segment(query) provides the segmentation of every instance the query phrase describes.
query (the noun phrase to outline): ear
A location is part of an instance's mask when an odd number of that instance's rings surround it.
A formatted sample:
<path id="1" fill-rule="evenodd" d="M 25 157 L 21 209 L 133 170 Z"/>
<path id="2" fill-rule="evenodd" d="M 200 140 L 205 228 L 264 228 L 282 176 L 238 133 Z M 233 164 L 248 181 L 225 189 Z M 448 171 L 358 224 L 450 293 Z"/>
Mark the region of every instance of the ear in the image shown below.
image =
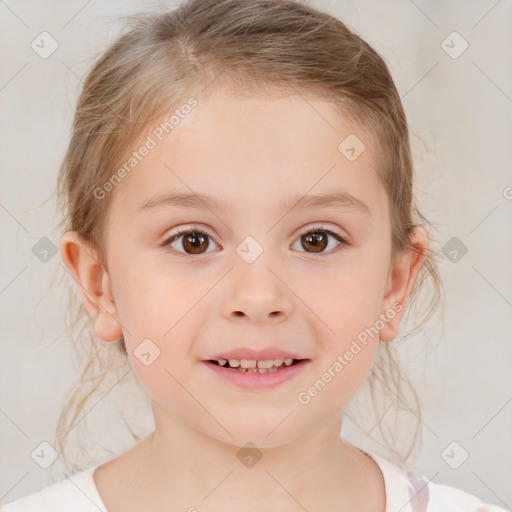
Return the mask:
<path id="1" fill-rule="evenodd" d="M 98 262 L 98 257 L 95 249 L 75 231 L 67 231 L 61 236 L 60 247 L 61 257 L 71 275 L 81 290 L 85 306 L 93 321 L 96 333 L 101 340 L 108 341 L 118 341 L 123 335 L 114 298 L 112 292 L 111 280 L 108 274 Z"/>
<path id="2" fill-rule="evenodd" d="M 385 327 L 381 330 L 379 336 L 381 341 L 392 341 L 397 335 L 400 325 L 401 320 L 405 312 L 407 299 L 418 274 L 424 262 L 425 257 L 424 255 L 428 247 L 428 237 L 425 230 L 421 226 L 416 226 L 413 231 L 410 238 L 412 248 L 407 248 L 398 256 L 397 260 L 389 272 L 383 302 L 383 308 L 382 312 L 386 317 Z M 391 318 L 390 311 L 397 313 Z"/>

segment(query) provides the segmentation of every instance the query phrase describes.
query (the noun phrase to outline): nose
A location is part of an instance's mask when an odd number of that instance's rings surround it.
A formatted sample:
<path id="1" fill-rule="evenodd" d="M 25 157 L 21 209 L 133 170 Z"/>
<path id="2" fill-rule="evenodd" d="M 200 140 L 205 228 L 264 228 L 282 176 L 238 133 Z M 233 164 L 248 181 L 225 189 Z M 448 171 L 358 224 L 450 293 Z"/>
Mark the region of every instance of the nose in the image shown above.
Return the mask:
<path id="1" fill-rule="evenodd" d="M 268 266 L 265 261 L 260 258 L 254 262 L 249 264 L 242 260 L 237 262 L 233 270 L 228 277 L 228 281 L 225 296 L 222 303 L 222 314 L 231 321 L 243 318 L 255 324 L 263 324 L 267 322 L 282 322 L 291 315 L 293 310 L 292 293 L 286 282 L 286 278 Z"/>

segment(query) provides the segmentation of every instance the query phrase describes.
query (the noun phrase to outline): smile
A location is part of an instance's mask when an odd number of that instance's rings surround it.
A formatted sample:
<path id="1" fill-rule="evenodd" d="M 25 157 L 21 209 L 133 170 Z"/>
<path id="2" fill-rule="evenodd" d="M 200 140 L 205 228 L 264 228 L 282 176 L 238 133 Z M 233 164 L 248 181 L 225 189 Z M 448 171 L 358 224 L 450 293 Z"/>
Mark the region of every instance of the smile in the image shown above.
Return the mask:
<path id="1" fill-rule="evenodd" d="M 284 359 L 261 360 L 263 361 L 250 360 L 224 359 L 203 361 L 204 364 L 218 376 L 238 386 L 248 389 L 263 389 L 275 386 L 285 382 L 297 375 L 307 366 L 310 361 L 309 359 L 295 359 L 288 358 Z"/>
<path id="2" fill-rule="evenodd" d="M 240 371 L 264 373 L 275 371 L 290 366 L 300 361 L 298 359 L 288 358 L 277 358 L 275 359 L 262 360 L 232 359 L 224 359 L 212 360 L 211 362 L 216 363 L 220 366 L 225 367 L 232 368 Z"/>

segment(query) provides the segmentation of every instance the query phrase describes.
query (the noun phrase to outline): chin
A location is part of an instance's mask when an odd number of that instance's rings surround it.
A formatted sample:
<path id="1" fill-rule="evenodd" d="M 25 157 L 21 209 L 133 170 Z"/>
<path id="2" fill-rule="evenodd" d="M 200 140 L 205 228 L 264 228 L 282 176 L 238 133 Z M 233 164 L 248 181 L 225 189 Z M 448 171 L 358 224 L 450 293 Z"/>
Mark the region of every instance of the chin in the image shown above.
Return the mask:
<path id="1" fill-rule="evenodd" d="M 258 420 L 256 416 L 251 423 L 222 423 L 231 435 L 228 435 L 222 428 L 220 432 L 217 430 L 218 435 L 212 435 L 224 443 L 242 448 L 249 442 L 261 449 L 278 447 L 287 444 L 297 438 L 299 434 L 295 431 L 297 426 L 282 420 L 287 415 L 282 415 L 275 421 L 266 421 Z M 293 425 L 294 432 L 289 431 Z"/>

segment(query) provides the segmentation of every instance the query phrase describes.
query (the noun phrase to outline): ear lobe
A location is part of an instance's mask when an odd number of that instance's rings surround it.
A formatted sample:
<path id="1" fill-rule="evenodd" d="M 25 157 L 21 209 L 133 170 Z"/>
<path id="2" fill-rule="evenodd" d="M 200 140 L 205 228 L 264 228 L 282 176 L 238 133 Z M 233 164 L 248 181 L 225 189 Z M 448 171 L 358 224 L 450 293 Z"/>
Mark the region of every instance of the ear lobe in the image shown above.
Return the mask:
<path id="1" fill-rule="evenodd" d="M 419 272 L 424 262 L 425 257 L 425 253 L 428 247 L 428 237 L 425 230 L 420 226 L 416 226 L 411 236 L 411 247 L 405 249 L 398 257 L 395 263 L 389 273 L 383 303 L 383 309 L 382 313 L 389 319 L 379 335 L 381 341 L 392 341 L 397 335 L 400 325 L 401 320 L 405 312 L 407 299 Z M 393 314 L 388 315 L 392 310 Z"/>
<path id="2" fill-rule="evenodd" d="M 96 333 L 103 341 L 115 341 L 122 337 L 123 335 L 113 294 L 109 275 L 98 262 L 97 251 L 75 231 L 65 231 L 61 238 L 60 245 L 61 257 L 70 274 L 80 288 L 85 306 L 94 323 Z"/>

